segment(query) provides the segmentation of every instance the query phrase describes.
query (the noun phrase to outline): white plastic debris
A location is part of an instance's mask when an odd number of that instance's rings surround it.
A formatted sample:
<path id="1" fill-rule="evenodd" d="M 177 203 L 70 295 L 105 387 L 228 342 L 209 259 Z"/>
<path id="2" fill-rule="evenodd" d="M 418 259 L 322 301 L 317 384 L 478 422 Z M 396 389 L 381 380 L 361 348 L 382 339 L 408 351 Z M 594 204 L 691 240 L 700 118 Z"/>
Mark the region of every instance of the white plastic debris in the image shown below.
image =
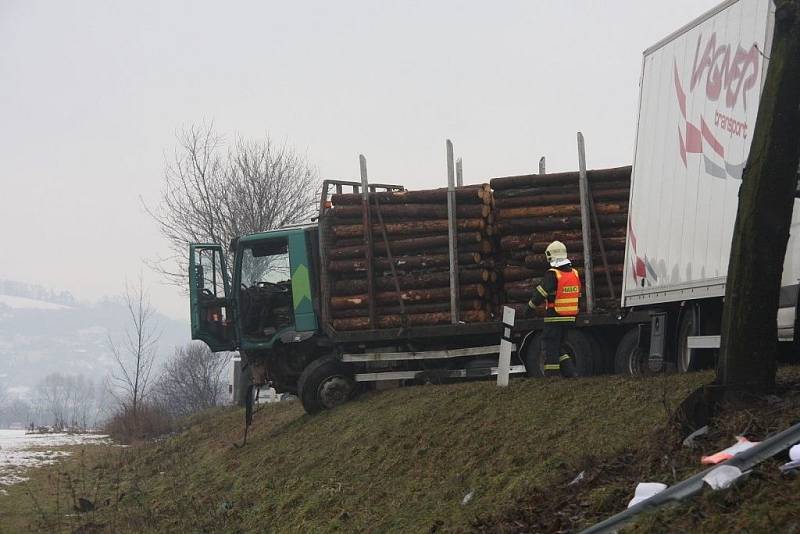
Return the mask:
<path id="1" fill-rule="evenodd" d="M 716 468 L 711 471 L 703 477 L 703 481 L 707 483 L 712 489 L 717 490 L 725 489 L 732 485 L 738 478 L 745 474 L 749 473 L 749 471 L 743 473 L 738 467 L 728 465 L 724 465 Z"/>
<path id="2" fill-rule="evenodd" d="M 666 484 L 654 482 L 644 482 L 637 485 L 633 499 L 628 503 L 628 508 L 640 503 L 663 491 L 668 487 Z"/>
<path id="3" fill-rule="evenodd" d="M 468 504 L 472 499 L 474 495 L 474 491 L 471 491 L 465 495 L 462 500 L 461 503 L 462 506 Z"/>
<path id="4" fill-rule="evenodd" d="M 731 459 L 737 454 L 751 448 L 760 442 L 751 442 L 746 438 L 738 435 L 737 439 L 737 443 L 721 451 L 709 456 L 704 456 L 700 459 L 702 464 L 716 464 Z"/>
<path id="5" fill-rule="evenodd" d="M 585 478 L 585 471 L 581 471 L 568 485 L 569 486 L 575 485 L 581 481 Z"/>
<path id="6" fill-rule="evenodd" d="M 796 444 L 790 448 L 789 452 L 789 456 L 791 461 L 780 466 L 779 468 L 782 473 L 784 473 L 798 469 L 800 469 L 800 444 Z"/>
<path id="7" fill-rule="evenodd" d="M 705 425 L 692 433 L 683 440 L 683 446 L 687 447 L 691 447 L 694 443 L 694 439 L 700 436 L 704 435 L 708 433 L 709 429 L 708 425 Z"/>

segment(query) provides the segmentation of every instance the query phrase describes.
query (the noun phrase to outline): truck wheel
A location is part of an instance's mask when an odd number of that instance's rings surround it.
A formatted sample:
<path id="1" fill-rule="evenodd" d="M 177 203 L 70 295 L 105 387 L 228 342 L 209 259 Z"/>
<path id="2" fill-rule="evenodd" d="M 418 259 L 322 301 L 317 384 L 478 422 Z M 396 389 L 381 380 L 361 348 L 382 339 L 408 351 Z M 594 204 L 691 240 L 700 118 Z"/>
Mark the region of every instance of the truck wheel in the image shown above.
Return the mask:
<path id="1" fill-rule="evenodd" d="M 641 349 L 638 343 L 639 333 L 639 329 L 635 327 L 624 334 L 619 343 L 616 350 L 614 360 L 614 367 L 617 374 L 632 376 L 639 376 L 649 373 L 648 360 L 648 356 L 647 352 Z"/>
<path id="2" fill-rule="evenodd" d="M 310 363 L 301 374 L 298 383 L 298 393 L 305 411 L 310 414 L 314 414 L 326 409 L 331 409 L 349 400 L 354 394 L 356 384 L 348 367 L 334 356 L 325 356 Z"/>
<path id="3" fill-rule="evenodd" d="M 566 334 L 561 347 L 561 352 L 569 354 L 573 360 L 578 376 L 595 376 L 595 359 L 601 355 L 595 353 L 598 349 L 596 341 L 588 334 L 576 329 L 571 329 Z M 527 377 L 541 377 L 548 376 L 545 371 L 545 358 L 542 349 L 542 332 L 537 332 L 524 347 L 524 361 Z"/>

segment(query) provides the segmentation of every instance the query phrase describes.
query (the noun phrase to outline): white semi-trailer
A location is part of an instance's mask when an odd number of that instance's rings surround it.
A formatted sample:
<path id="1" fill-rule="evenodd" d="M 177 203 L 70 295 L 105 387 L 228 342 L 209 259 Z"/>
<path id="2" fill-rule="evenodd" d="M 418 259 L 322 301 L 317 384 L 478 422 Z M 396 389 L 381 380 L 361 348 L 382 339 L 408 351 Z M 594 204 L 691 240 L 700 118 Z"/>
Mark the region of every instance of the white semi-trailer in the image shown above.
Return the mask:
<path id="1" fill-rule="evenodd" d="M 678 369 L 684 371 L 708 362 L 709 350 L 719 347 L 720 317 L 742 173 L 746 164 L 767 67 L 773 27 L 774 7 L 772 0 L 729 0 L 644 51 L 630 206 L 622 308 L 662 308 L 667 314 L 667 353 L 674 353 Z M 793 340 L 800 275 L 800 248 L 797 241 L 799 218 L 795 209 L 783 274 L 778 322 L 780 339 Z M 624 369 L 624 356 L 618 354 L 618 361 Z"/>

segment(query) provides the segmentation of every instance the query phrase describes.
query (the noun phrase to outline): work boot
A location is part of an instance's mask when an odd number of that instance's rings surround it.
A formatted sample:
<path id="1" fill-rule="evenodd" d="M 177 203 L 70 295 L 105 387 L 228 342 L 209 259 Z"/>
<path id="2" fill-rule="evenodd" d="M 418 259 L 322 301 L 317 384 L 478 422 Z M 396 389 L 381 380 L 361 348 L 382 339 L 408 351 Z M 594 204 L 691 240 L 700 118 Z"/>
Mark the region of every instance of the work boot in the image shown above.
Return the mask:
<path id="1" fill-rule="evenodd" d="M 560 369 L 561 375 L 565 378 L 576 378 L 578 375 L 575 365 L 571 357 L 565 354 L 560 357 Z"/>

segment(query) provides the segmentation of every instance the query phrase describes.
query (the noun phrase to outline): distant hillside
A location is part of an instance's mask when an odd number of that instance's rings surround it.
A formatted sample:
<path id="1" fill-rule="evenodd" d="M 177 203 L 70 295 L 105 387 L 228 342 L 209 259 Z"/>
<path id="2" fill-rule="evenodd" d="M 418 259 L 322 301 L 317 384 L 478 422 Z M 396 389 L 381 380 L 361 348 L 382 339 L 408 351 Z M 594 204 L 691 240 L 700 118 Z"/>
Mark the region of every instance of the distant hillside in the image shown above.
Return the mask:
<path id="1" fill-rule="evenodd" d="M 93 304 L 81 303 L 68 292 L 59 292 L 24 283 L 2 280 L 0 284 L 0 383 L 18 392 L 29 391 L 44 376 L 52 372 L 83 374 L 97 379 L 105 376 L 112 365 L 108 348 L 108 337 L 120 338 L 128 324 L 125 307 L 117 300 L 109 298 Z M 159 346 L 161 355 L 170 355 L 175 347 L 189 340 L 189 325 L 158 314 L 157 321 L 162 334 Z"/>

